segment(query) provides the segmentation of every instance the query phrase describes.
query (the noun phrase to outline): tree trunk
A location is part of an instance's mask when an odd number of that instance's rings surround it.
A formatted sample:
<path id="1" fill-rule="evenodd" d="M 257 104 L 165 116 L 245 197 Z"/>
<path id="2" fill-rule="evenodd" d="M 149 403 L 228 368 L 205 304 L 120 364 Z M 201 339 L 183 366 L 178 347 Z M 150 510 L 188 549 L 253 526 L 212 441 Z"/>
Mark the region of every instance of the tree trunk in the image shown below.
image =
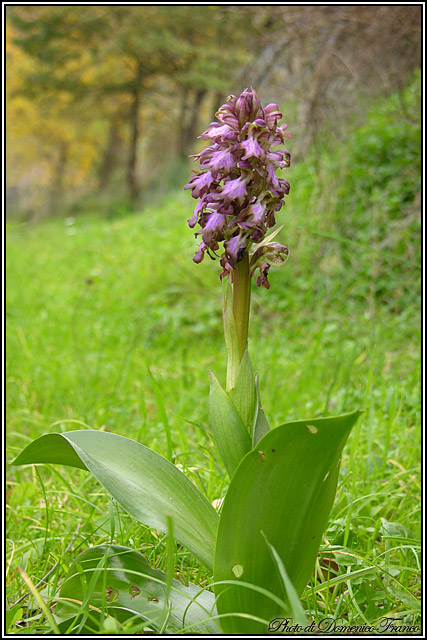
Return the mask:
<path id="1" fill-rule="evenodd" d="M 213 120 L 215 120 L 215 115 L 218 110 L 222 104 L 226 103 L 226 96 L 224 92 L 218 91 L 216 91 L 214 95 L 213 108 L 211 118 Z"/>
<path id="2" fill-rule="evenodd" d="M 132 102 L 130 110 L 130 126 L 131 130 L 130 134 L 129 149 L 127 172 L 127 182 L 129 195 L 131 202 L 135 202 L 139 194 L 139 188 L 136 171 L 137 167 L 137 147 L 140 133 L 139 126 L 139 113 L 143 71 L 142 65 L 139 62 L 132 94 Z"/>
<path id="3" fill-rule="evenodd" d="M 107 145 L 104 152 L 104 156 L 99 171 L 99 182 L 98 187 L 100 191 L 106 188 L 110 181 L 113 172 L 117 164 L 118 152 L 120 146 L 119 127 L 119 118 L 115 116 L 111 118 Z"/>
<path id="4" fill-rule="evenodd" d="M 187 86 L 183 86 L 181 96 L 181 103 L 179 123 L 178 148 L 178 152 L 181 157 L 186 157 L 186 121 L 188 109 L 188 99 L 189 91 Z"/>
<path id="5" fill-rule="evenodd" d="M 187 158 L 197 135 L 197 130 L 199 118 L 200 106 L 207 92 L 207 89 L 197 89 L 194 94 L 191 106 L 190 106 L 189 102 L 188 90 L 184 87 L 181 108 L 179 147 L 178 151 L 181 157 Z"/>
<path id="6" fill-rule="evenodd" d="M 49 193 L 47 211 L 49 216 L 53 215 L 63 197 L 64 187 L 64 176 L 68 153 L 68 144 L 64 141 L 59 144 L 58 155 L 53 172 L 51 188 Z"/>

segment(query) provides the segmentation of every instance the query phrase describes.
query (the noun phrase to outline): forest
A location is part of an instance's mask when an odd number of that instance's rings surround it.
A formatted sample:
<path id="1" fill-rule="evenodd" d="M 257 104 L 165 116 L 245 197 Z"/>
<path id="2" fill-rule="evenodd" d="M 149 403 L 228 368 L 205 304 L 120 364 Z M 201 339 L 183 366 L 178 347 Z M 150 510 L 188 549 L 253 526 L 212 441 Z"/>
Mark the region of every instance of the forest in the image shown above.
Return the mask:
<path id="1" fill-rule="evenodd" d="M 285 111 L 298 139 L 295 160 L 303 159 L 316 140 L 344 138 L 350 126 L 362 123 L 368 99 L 404 90 L 410 72 L 420 64 L 420 8 L 415 6 L 353 7 L 245 7 L 93 6 L 85 12 L 78 6 L 46 7 L 8 6 L 6 75 L 8 136 L 7 153 L 7 212 L 35 220 L 90 206 L 108 211 L 152 200 L 155 194 L 179 186 L 187 168 L 186 160 L 197 148 L 197 136 L 213 118 L 215 111 L 229 93 L 239 93 L 247 86 L 252 86 L 267 99 L 274 98 Z"/>

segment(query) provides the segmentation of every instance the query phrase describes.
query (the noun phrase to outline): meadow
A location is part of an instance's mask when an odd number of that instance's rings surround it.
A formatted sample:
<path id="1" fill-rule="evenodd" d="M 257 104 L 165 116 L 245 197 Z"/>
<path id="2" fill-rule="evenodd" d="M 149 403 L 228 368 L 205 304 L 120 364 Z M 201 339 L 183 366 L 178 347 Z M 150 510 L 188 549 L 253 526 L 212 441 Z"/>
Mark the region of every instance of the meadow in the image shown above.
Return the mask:
<path id="1" fill-rule="evenodd" d="M 304 158 L 297 158 L 287 175 L 292 191 L 277 221 L 285 227 L 278 238 L 291 249 L 286 267 L 271 271 L 269 291 L 253 286 L 249 346 L 252 362 L 259 375 L 264 411 L 273 427 L 297 418 L 335 415 L 358 408 L 365 410 L 344 450 L 338 494 L 319 556 L 317 570 L 301 601 L 310 619 L 339 618 L 354 624 L 372 624 L 386 616 L 419 625 L 420 607 L 420 215 L 420 131 L 415 85 L 407 91 L 404 114 L 398 96 L 375 104 L 364 125 L 354 130 L 343 143 L 325 142 Z M 167 429 L 171 431 L 174 459 L 214 501 L 223 495 L 226 477 L 208 437 L 208 369 L 224 381 L 226 364 L 221 311 L 222 292 L 218 263 L 206 259 L 200 266 L 191 262 L 196 242 L 187 222 L 195 205 L 187 192 L 165 189 L 165 194 L 135 213 L 112 209 L 106 218 L 96 210 L 52 218 L 38 224 L 10 222 L 7 229 L 7 460 L 11 460 L 31 440 L 45 433 L 87 428 L 108 430 L 138 440 L 164 455 Z M 50 633 L 51 626 L 23 582 L 18 567 L 24 569 L 50 608 L 70 563 L 83 548 L 105 542 L 128 545 L 145 553 L 153 566 L 165 569 L 165 536 L 135 522 L 115 504 L 89 474 L 75 469 L 45 465 L 9 469 L 7 490 L 8 566 L 6 589 L 10 633 Z M 176 578 L 206 583 L 206 572 L 181 548 L 176 548 Z M 109 633 L 135 633 L 150 625 L 136 620 L 108 628 Z"/>

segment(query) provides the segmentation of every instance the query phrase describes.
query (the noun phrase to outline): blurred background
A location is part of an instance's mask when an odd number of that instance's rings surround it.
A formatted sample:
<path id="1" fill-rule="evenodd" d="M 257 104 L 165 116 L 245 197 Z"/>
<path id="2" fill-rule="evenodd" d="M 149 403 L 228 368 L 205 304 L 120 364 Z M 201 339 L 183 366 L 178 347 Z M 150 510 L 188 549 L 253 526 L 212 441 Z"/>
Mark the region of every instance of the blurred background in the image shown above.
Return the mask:
<path id="1" fill-rule="evenodd" d="M 421 7 L 408 5 L 372 6 L 231 6 L 7 6 L 7 215 L 31 221 L 90 210 L 113 216 L 147 203 L 187 180 L 187 156 L 197 150 L 197 140 L 229 93 L 237 94 L 252 84 L 265 104 L 272 100 L 282 107 L 296 139 L 293 152 L 295 163 L 304 158 L 308 151 L 347 137 L 349 130 L 364 122 L 366 111 L 373 99 L 397 92 L 401 117 L 411 117 L 403 96 L 412 72 L 420 66 Z"/>

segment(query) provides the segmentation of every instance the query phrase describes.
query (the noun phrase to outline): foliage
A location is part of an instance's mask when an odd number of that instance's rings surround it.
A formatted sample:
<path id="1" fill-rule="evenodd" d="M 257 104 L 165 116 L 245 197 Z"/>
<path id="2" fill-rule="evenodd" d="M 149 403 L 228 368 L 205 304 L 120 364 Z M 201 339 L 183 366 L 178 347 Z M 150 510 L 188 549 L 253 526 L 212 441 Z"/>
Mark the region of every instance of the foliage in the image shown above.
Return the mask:
<path id="1" fill-rule="evenodd" d="M 314 213 L 308 224 L 318 238 L 318 250 L 312 254 L 311 267 L 320 266 L 319 275 L 337 273 L 346 281 L 347 277 L 364 282 L 359 292 L 348 282 L 349 298 L 359 295 L 367 301 L 373 296 L 393 311 L 402 311 L 408 300 L 417 305 L 419 301 L 419 271 L 413 266 L 420 263 L 420 223 L 419 206 L 421 157 L 420 150 L 420 79 L 418 73 L 405 91 L 388 99 L 375 102 L 368 113 L 365 124 L 354 130 L 343 143 L 333 146 L 327 134 L 323 135 L 312 157 L 291 170 L 291 180 L 295 187 L 288 206 L 293 209 L 295 201 L 301 210 L 313 209 Z M 327 294 L 334 296 L 338 290 L 331 289 Z M 368 250 L 370 259 L 363 259 Z M 366 296 L 369 287 L 370 296 Z"/>
<path id="2" fill-rule="evenodd" d="M 9 75 L 14 77 L 8 96 L 12 119 L 22 103 L 34 112 L 39 122 L 29 122 L 32 132 L 54 158 L 62 144 L 66 144 L 66 159 L 62 171 L 74 166 L 79 149 L 86 159 L 85 176 L 92 179 L 92 191 L 96 188 L 97 173 L 103 187 L 105 173 L 102 168 L 117 163 L 117 146 L 121 140 L 128 149 L 123 160 L 131 200 L 139 193 L 138 160 L 139 141 L 142 136 L 149 143 L 165 133 L 175 153 L 188 154 L 189 134 L 194 128 L 201 100 L 208 91 L 227 91 L 229 81 L 224 81 L 223 66 L 236 64 L 247 57 L 243 36 L 247 21 L 211 7 L 91 7 L 86 11 L 69 6 L 65 7 L 10 7 L 8 29 L 10 46 L 8 51 Z M 21 132 L 12 127 L 12 149 L 21 153 L 24 142 Z M 119 130 L 113 146 L 102 143 L 112 126 Z M 51 160 L 49 167 L 53 172 L 49 180 L 56 186 L 60 177 L 54 172 L 55 162 Z M 68 187 L 79 185 L 78 177 L 70 173 Z M 178 133 L 171 136 L 170 121 Z M 64 132 L 64 141 L 59 134 L 59 122 Z M 62 191 L 54 194 L 59 201 L 63 195 Z M 13 184 L 24 178 L 20 172 Z M 17 165 L 17 158 L 11 157 L 11 164 Z"/>

